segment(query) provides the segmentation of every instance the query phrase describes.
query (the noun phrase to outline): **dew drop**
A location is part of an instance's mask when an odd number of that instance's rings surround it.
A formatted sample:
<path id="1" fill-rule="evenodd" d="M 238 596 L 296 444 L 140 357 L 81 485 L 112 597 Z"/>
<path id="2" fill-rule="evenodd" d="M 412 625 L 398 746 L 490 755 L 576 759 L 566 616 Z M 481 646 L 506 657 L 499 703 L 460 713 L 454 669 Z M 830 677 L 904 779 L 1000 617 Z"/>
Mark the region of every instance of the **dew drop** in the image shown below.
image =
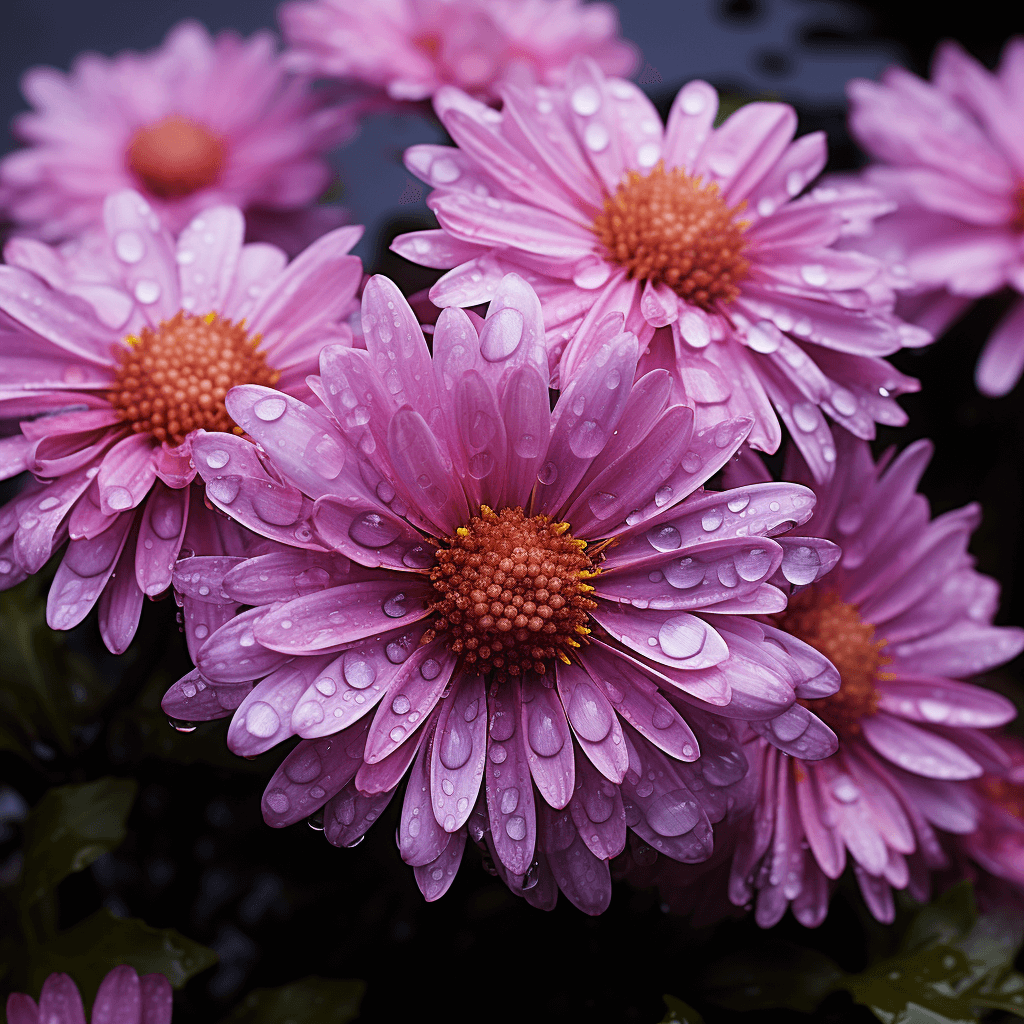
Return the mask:
<path id="1" fill-rule="evenodd" d="M 253 410 L 256 416 L 261 420 L 265 422 L 272 422 L 281 418 L 285 412 L 287 407 L 287 403 L 283 398 L 273 397 L 269 397 L 260 400 L 255 405 Z"/>
<path id="2" fill-rule="evenodd" d="M 597 89 L 589 85 L 583 85 L 574 90 L 571 96 L 570 101 L 573 110 L 580 116 L 590 116 L 596 113 L 601 105 L 601 97 Z"/>

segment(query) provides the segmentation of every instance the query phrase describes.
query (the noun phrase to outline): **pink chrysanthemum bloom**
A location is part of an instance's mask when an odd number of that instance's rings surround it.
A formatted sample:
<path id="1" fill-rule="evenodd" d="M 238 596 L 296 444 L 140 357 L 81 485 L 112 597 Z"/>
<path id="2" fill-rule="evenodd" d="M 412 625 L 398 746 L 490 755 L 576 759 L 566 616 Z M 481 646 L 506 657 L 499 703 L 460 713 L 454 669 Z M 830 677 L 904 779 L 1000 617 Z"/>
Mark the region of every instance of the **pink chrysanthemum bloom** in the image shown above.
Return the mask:
<path id="1" fill-rule="evenodd" d="M 170 983 L 162 974 L 148 974 L 140 977 L 131 966 L 119 966 L 108 973 L 100 984 L 92 1009 L 91 1020 L 97 1024 L 170 1024 L 172 1017 L 172 995 Z M 67 974 L 53 973 L 44 981 L 38 1003 L 27 994 L 13 993 L 8 997 L 6 1008 L 8 1024 L 87 1024 L 80 993 L 74 982 Z"/>
<path id="2" fill-rule="evenodd" d="M 304 378 L 316 369 L 319 350 L 326 341 L 351 342 L 351 329 L 340 321 L 353 309 L 362 271 L 359 258 L 347 255 L 362 229 L 348 226 L 324 236 L 289 265 L 284 252 L 266 243 L 243 244 L 244 218 L 236 208 L 216 207 L 202 212 L 174 241 L 141 195 L 129 191 L 110 196 L 105 205 L 105 234 L 58 250 L 35 240 L 15 239 L 4 250 L 9 265 L 0 267 L 0 420 L 19 421 L 15 434 L 0 441 L 0 479 L 29 470 L 37 479 L 0 511 L 0 588 L 8 588 L 41 568 L 57 548 L 71 538 L 49 594 L 46 618 L 53 629 L 76 626 L 99 599 L 101 633 L 111 651 L 123 652 L 135 631 L 144 595 L 156 596 L 170 585 L 172 567 L 182 547 L 211 554 L 222 548 L 210 538 L 241 532 L 206 509 L 191 459 L 191 441 L 197 430 L 242 432 L 224 408 L 224 395 L 235 384 L 257 382 L 292 395 L 311 397 Z M 247 550 L 237 536 L 227 546 L 232 555 Z"/>
<path id="3" fill-rule="evenodd" d="M 618 37 L 618 16 L 612 3 L 582 3 L 578 0 L 378 0 L 370 4 L 354 0 L 292 0 L 278 9 L 282 28 L 293 50 L 289 55 L 293 66 L 305 73 L 359 80 L 387 91 L 394 100 L 426 100 L 444 85 L 454 85 L 481 100 L 496 100 L 500 87 L 508 81 L 560 84 L 574 55 L 588 54 L 609 74 L 630 75 L 636 66 L 636 47 Z"/>
<path id="4" fill-rule="evenodd" d="M 434 108 L 459 147 L 414 146 L 406 154 L 407 168 L 435 188 L 428 200 L 442 228 L 399 236 L 392 248 L 414 262 L 451 270 L 429 292 L 434 304 L 469 306 L 489 301 L 502 274 L 514 269 L 529 280 L 543 300 L 552 368 L 563 383 L 572 379 L 593 357 L 594 326 L 615 309 L 649 352 L 640 371 L 661 365 L 674 368 L 699 429 L 730 416 L 751 416 L 755 422 L 747 443 L 771 453 L 782 439 L 777 410 L 820 480 L 832 474 L 836 450 L 822 411 L 859 437 L 872 438 L 875 421 L 900 426 L 906 419 L 892 397 L 918 386 L 879 357 L 930 338 L 892 316 L 893 292 L 883 281 L 879 263 L 859 253 L 838 251 L 832 243 L 892 207 L 864 186 L 843 184 L 799 195 L 827 160 L 823 132 L 792 141 L 797 114 L 784 103 L 748 103 L 716 130 L 717 94 L 707 83 L 693 81 L 679 92 L 665 128 L 650 101 L 630 82 L 605 78 L 590 60 L 571 65 L 566 90 L 505 88 L 500 114 L 451 88 L 437 93 Z"/>
<path id="5" fill-rule="evenodd" d="M 229 31 L 212 38 L 202 25 L 186 20 L 171 31 L 161 47 L 147 54 L 125 53 L 111 59 L 94 54 L 79 56 L 69 75 L 49 67 L 33 68 L 23 79 L 23 91 L 34 109 L 15 120 L 14 131 L 27 145 L 0 161 L 0 210 L 19 228 L 50 241 L 72 238 L 102 222 L 104 197 L 125 187 L 141 191 L 169 230 L 180 232 L 199 211 L 222 203 L 240 207 L 250 216 L 250 231 L 263 220 L 269 233 L 296 227 L 281 223 L 281 213 L 296 213 L 310 239 L 328 227 L 324 210 L 301 211 L 323 193 L 332 175 L 323 153 L 344 140 L 354 129 L 353 109 L 311 89 L 308 79 L 293 76 L 275 52 L 273 36 L 263 31 L 245 41 Z"/>
<path id="6" fill-rule="evenodd" d="M 901 304 L 907 316 L 938 334 L 977 298 L 1008 286 L 1024 294 L 1024 101 L 1024 38 L 1007 42 L 998 71 L 991 74 L 954 42 L 942 43 L 935 55 L 930 83 L 900 68 L 891 68 L 879 83 L 859 79 L 849 82 L 850 126 L 858 142 L 880 163 L 865 170 L 863 178 L 899 204 L 899 210 L 879 221 L 862 246 L 900 270 L 914 285 Z M 976 370 L 976 384 L 983 393 L 993 396 L 1005 394 L 1015 386 L 1024 368 L 1024 297 L 1019 297 L 987 341 Z"/>
<path id="7" fill-rule="evenodd" d="M 750 420 L 730 420 L 698 433 L 691 409 L 672 403 L 669 373 L 657 369 L 634 383 L 639 344 L 616 314 L 602 322 L 595 357 L 550 410 L 542 310 L 536 295 L 520 278 L 509 274 L 494 292 L 487 320 L 451 307 L 437 319 L 431 358 L 416 318 L 395 285 L 376 276 L 364 288 L 362 317 L 367 350 L 330 346 L 321 354 L 321 377 L 309 381 L 330 415 L 258 386 L 235 388 L 226 406 L 260 448 L 225 434 L 200 436 L 192 449 L 212 502 L 242 525 L 283 546 L 257 558 L 182 559 L 175 573 L 176 590 L 248 609 L 213 634 L 199 652 L 197 670 L 170 689 L 163 708 L 180 720 L 233 716 L 227 742 L 237 754 L 255 755 L 296 734 L 302 738 L 268 785 L 262 805 L 267 823 L 282 827 L 323 809 L 327 838 L 337 846 L 356 843 L 408 775 L 398 843 L 428 900 L 439 897 L 452 882 L 468 835 L 488 846 L 498 872 L 537 906 L 552 906 L 559 888 L 580 908 L 598 914 L 610 899 L 609 859 L 623 850 L 628 828 L 668 857 L 697 862 L 712 852 L 711 825 L 747 793 L 733 722 L 744 721 L 778 747 L 811 758 L 832 752 L 836 737 L 794 699 L 825 696 L 839 684 L 833 668 L 812 648 L 748 616 L 783 609 L 782 593 L 764 582 L 780 568 L 808 581 L 827 569 L 837 554 L 832 544 L 773 536 L 810 516 L 812 492 L 784 482 L 711 494 L 700 487 L 742 443 Z"/>
<path id="8" fill-rule="evenodd" d="M 840 736 L 837 754 L 811 764 L 751 738 L 745 748 L 761 792 L 751 822 L 739 831 L 729 885 L 730 900 L 741 907 L 756 899 L 756 920 L 766 928 L 780 919 L 789 904 L 802 924 L 816 927 L 825 917 L 832 884 L 850 859 L 866 903 L 879 921 L 893 920 L 892 890 L 907 887 L 919 898 L 927 898 L 930 871 L 949 866 L 937 832 L 968 835 L 982 824 L 970 781 L 1010 765 L 1002 746 L 985 731 L 1013 719 L 1015 707 L 996 692 L 959 680 L 999 665 L 1024 650 L 1024 629 L 990 625 L 999 598 L 996 581 L 977 572 L 966 547 L 981 514 L 974 504 L 930 520 L 927 500 L 914 491 L 933 450 L 928 442 L 914 443 L 892 461 L 873 462 L 867 444 L 843 434 L 835 476 L 828 485 L 814 485 L 819 499 L 813 516 L 793 533 L 812 538 L 830 538 L 843 547 L 840 563 L 823 580 L 792 590 L 786 611 L 774 617 L 775 625 L 827 655 L 843 680 L 836 694 L 806 704 Z M 729 467 L 727 481 L 750 486 L 767 475 L 752 454 Z M 812 482 L 807 466 L 796 456 L 787 468 L 786 478 Z"/>

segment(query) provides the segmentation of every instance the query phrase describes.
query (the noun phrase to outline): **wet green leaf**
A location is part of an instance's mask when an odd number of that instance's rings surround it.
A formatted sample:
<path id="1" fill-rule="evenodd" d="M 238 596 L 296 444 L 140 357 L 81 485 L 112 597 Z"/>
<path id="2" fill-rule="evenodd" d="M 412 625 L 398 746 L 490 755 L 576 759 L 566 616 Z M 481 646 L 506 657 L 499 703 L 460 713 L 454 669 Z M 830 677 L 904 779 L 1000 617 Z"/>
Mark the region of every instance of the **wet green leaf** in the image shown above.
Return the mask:
<path id="1" fill-rule="evenodd" d="M 213 951 L 183 936 L 175 930 L 153 928 L 141 920 L 117 918 L 104 908 L 34 950 L 28 978 L 29 989 L 36 992 L 49 974 L 63 971 L 73 975 L 88 1005 L 105 974 L 119 964 L 129 964 L 140 974 L 163 973 L 175 988 L 181 987 L 191 977 L 215 964 L 218 958 Z"/>
<path id="2" fill-rule="evenodd" d="M 666 1015 L 662 1019 L 661 1024 L 672 1024 L 677 1021 L 681 1024 L 704 1024 L 704 1019 L 697 1011 L 681 1000 L 666 993 L 663 997 L 667 1007 Z"/>
<path id="3" fill-rule="evenodd" d="M 118 846 L 124 840 L 126 820 L 135 799 L 137 784 L 132 780 L 106 778 L 90 783 L 57 787 L 48 791 L 28 816 L 25 825 L 24 871 L 21 902 L 26 906 L 46 896 L 69 874 L 82 870 L 100 856 Z"/>
<path id="4" fill-rule="evenodd" d="M 310 977 L 275 989 L 258 989 L 248 995 L 225 1020 L 222 1024 L 346 1024 L 356 1018 L 365 989 L 364 982 L 353 980 L 339 980 Z M 703 1024 L 697 1017 L 691 1024 Z"/>

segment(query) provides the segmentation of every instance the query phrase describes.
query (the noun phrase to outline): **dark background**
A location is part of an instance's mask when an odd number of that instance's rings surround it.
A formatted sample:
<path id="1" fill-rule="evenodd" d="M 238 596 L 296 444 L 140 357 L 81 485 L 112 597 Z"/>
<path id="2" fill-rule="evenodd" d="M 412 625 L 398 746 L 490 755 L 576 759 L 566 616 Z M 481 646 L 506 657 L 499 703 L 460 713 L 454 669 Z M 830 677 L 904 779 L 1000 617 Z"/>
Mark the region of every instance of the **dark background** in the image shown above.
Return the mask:
<path id="1" fill-rule="evenodd" d="M 63 884 L 61 915 L 70 924 L 100 906 L 179 931 L 218 950 L 221 963 L 177 993 L 176 1020 L 216 1022 L 247 991 L 313 974 L 366 979 L 364 1022 L 417 1021 L 429 1013 L 447 1020 L 645 1022 L 660 1020 L 666 990 L 695 1003 L 712 1022 L 751 1019 L 716 1009 L 702 999 L 702 976 L 721 953 L 755 942 L 758 930 L 748 920 L 701 933 L 663 910 L 657 892 L 618 885 L 610 910 L 598 920 L 585 917 L 563 901 L 546 916 L 510 894 L 469 850 L 454 886 L 438 904 L 424 904 L 394 845 L 398 799 L 357 849 L 335 850 L 311 827 L 269 830 L 258 812 L 263 785 L 284 754 L 279 750 L 249 763 L 223 750 L 224 722 L 182 736 L 169 728 L 157 708 L 164 687 L 190 667 L 169 600 L 146 605 L 138 640 L 121 660 L 102 654 L 93 618 L 73 633 L 69 643 L 98 661 L 106 679 L 96 711 L 78 724 L 72 757 L 38 744 L 34 763 L 0 754 L 0 810 L 21 798 L 32 806 L 48 786 L 114 774 L 139 779 L 140 793 L 123 847 Z M 924 74 L 936 41 L 955 36 L 991 67 L 1013 25 L 997 16 L 995 5 L 974 4 L 966 11 L 914 4 L 828 0 L 621 0 L 622 31 L 643 53 L 638 79 L 664 112 L 681 83 L 702 76 L 726 91 L 793 101 L 801 116 L 801 131 L 828 130 L 835 169 L 853 168 L 859 160 L 844 127 L 843 82 L 852 75 L 876 76 L 895 59 Z M 892 361 L 922 382 L 922 393 L 902 399 L 911 423 L 901 431 L 883 430 L 878 448 L 928 435 L 938 448 L 923 485 L 937 513 L 978 499 L 986 514 L 972 547 L 982 569 L 1003 583 L 1002 622 L 1024 623 L 1019 526 L 1024 476 L 1020 389 L 1000 401 L 981 398 L 972 387 L 973 368 L 983 341 L 1007 303 L 1007 295 L 984 300 L 931 350 L 901 353 Z M 214 30 L 231 26 L 245 33 L 274 24 L 274 4 L 263 0 L 182 0 L 155 5 L 118 0 L 97 3 L 8 0 L 0 27 L 0 121 L 23 109 L 16 84 L 23 69 L 38 62 L 66 68 L 77 51 L 152 48 L 181 17 L 197 17 Z M 425 280 L 386 252 L 387 242 L 400 230 L 429 225 L 422 189 L 400 165 L 405 146 L 442 137 L 438 129 L 419 116 L 378 115 L 334 159 L 353 220 L 369 227 L 360 251 L 369 269 L 392 273 L 408 291 Z M 873 933 L 855 899 L 839 892 L 826 926 L 810 934 L 787 918 L 776 933 L 826 950 L 848 970 L 862 967 Z M 813 1019 L 821 1021 L 874 1020 L 845 996 L 833 996 Z M 1003 689 L 1020 683 L 1019 663 L 990 680 Z M 757 1014 L 759 1022 L 798 1019 L 786 1012 Z M 9 854 L 17 832 L 0 830 Z"/>

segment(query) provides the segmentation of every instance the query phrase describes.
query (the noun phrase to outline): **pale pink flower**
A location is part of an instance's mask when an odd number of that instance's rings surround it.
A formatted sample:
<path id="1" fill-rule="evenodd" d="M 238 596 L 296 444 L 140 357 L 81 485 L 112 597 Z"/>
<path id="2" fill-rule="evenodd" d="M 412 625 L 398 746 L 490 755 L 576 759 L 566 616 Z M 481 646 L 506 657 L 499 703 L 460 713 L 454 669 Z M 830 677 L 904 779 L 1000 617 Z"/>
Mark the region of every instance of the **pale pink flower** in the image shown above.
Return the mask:
<path id="1" fill-rule="evenodd" d="M 118 966 L 108 973 L 101 983 L 92 1009 L 91 1020 L 96 1024 L 170 1024 L 172 1017 L 172 988 L 164 975 L 153 973 L 139 977 L 133 967 Z M 6 1008 L 8 1024 L 85 1024 L 86 1018 L 80 994 L 73 980 L 67 974 L 53 973 L 43 983 L 38 1003 L 27 994 L 13 993 L 8 997 Z"/>
<path id="2" fill-rule="evenodd" d="M 619 38 L 617 12 L 611 3 L 582 3 L 578 0 L 373 0 L 292 0 L 279 8 L 279 19 L 292 50 L 289 55 L 293 66 L 307 74 L 358 80 L 384 90 L 395 100 L 423 100 L 445 85 L 453 85 L 482 100 L 496 100 L 500 86 L 509 81 L 560 84 L 573 57 L 585 53 L 609 74 L 630 75 L 637 64 L 636 47 Z"/>
<path id="3" fill-rule="evenodd" d="M 892 315 L 894 296 L 876 260 L 834 247 L 841 236 L 863 231 L 874 216 L 892 207 L 867 187 L 845 184 L 801 194 L 826 163 L 826 144 L 823 132 L 793 140 L 797 114 L 784 103 L 749 103 L 715 129 L 718 95 L 706 82 L 691 82 L 677 95 L 666 127 L 643 92 L 627 81 L 606 78 L 591 60 L 572 64 L 565 89 L 505 87 L 500 113 L 449 87 L 435 95 L 435 109 L 459 148 L 421 145 L 406 151 L 406 166 L 435 189 L 427 199 L 442 228 L 399 236 L 392 248 L 414 262 L 451 270 L 429 292 L 434 304 L 470 306 L 489 301 L 502 274 L 514 270 L 527 278 L 543 299 L 552 372 L 567 383 L 593 358 L 594 327 L 611 311 L 621 312 L 647 352 L 640 372 L 658 365 L 673 369 L 700 428 L 730 416 L 750 415 L 755 422 L 747 443 L 769 452 L 778 449 L 783 419 L 820 480 L 834 471 L 835 448 L 825 414 L 859 437 L 871 438 L 877 422 L 900 426 L 906 419 L 893 397 L 918 386 L 879 357 L 930 340 L 925 331 L 903 324 Z"/>
<path id="4" fill-rule="evenodd" d="M 900 205 L 898 211 L 876 222 L 874 234 L 857 244 L 889 263 L 913 288 L 900 307 L 907 316 L 938 334 L 976 299 L 1007 286 L 1024 294 L 1024 47 L 1024 38 L 1008 41 L 997 72 L 990 73 L 953 41 L 941 44 L 935 55 L 930 83 L 898 67 L 888 70 L 880 83 L 856 79 L 848 85 L 851 131 L 877 163 L 864 171 L 864 179 Z M 1012 390 L 1024 370 L 1024 298 L 1017 297 L 1007 315 L 989 337 L 976 369 L 976 384 L 983 393 L 997 397 Z"/>
<path id="5" fill-rule="evenodd" d="M 670 374 L 658 369 L 634 382 L 639 346 L 617 313 L 602 321 L 594 358 L 550 410 L 542 305 L 522 279 L 511 274 L 498 284 L 486 320 L 452 307 L 441 312 L 429 354 L 414 313 L 392 282 L 376 276 L 364 287 L 362 316 L 366 350 L 329 345 L 311 385 L 327 412 L 252 384 L 230 392 L 227 409 L 260 447 L 225 434 L 201 435 L 192 446 L 210 500 L 237 522 L 281 546 L 256 558 L 184 558 L 175 570 L 175 587 L 185 601 L 204 595 L 235 616 L 198 651 L 197 670 L 171 687 L 162 706 L 183 721 L 232 716 L 227 743 L 237 753 L 253 756 L 296 735 L 302 738 L 267 786 L 263 815 L 272 826 L 286 826 L 323 809 L 323 827 L 335 846 L 357 843 L 408 775 L 398 840 L 428 900 L 441 896 L 454 878 L 468 835 L 489 851 L 498 873 L 535 905 L 551 907 L 560 888 L 577 907 L 598 914 L 610 900 L 609 860 L 625 848 L 627 829 L 670 858 L 699 862 L 712 852 L 712 824 L 746 800 L 746 767 L 734 738 L 741 722 L 780 748 L 811 759 L 834 751 L 835 736 L 795 699 L 826 696 L 838 685 L 835 670 L 813 648 L 749 616 L 783 609 L 782 591 L 763 582 L 796 559 L 799 580 L 817 578 L 839 555 L 833 544 L 775 536 L 811 515 L 811 491 L 785 482 L 711 493 L 701 486 L 742 443 L 751 421 L 731 419 L 698 432 L 691 410 L 672 401 Z"/>
<path id="6" fill-rule="evenodd" d="M 304 244 L 338 222 L 338 210 L 302 210 L 322 195 L 332 176 L 323 154 L 353 133 L 354 107 L 336 102 L 332 93 L 313 91 L 307 78 L 294 76 L 286 69 L 270 34 L 262 31 L 246 41 L 229 31 L 212 38 L 202 25 L 188 20 L 173 28 L 159 49 L 144 54 L 125 52 L 111 59 L 93 53 L 79 56 L 69 74 L 47 67 L 33 68 L 23 78 L 23 90 L 33 109 L 15 119 L 14 132 L 27 145 L 0 160 L 0 210 L 20 229 L 51 241 L 65 240 L 101 223 L 105 196 L 128 187 L 142 192 L 169 231 L 178 232 L 201 210 L 220 203 L 241 207 L 252 219 L 249 230 L 263 226 L 269 241 L 281 233 L 300 231 Z"/>
<path id="7" fill-rule="evenodd" d="M 19 422 L 16 432 L 0 441 L 0 479 L 28 470 L 36 479 L 0 511 L 0 587 L 8 588 L 36 571 L 70 538 L 49 594 L 46 617 L 52 628 L 67 629 L 81 621 L 98 600 L 102 637 L 111 651 L 123 652 L 135 631 L 144 595 L 157 596 L 170 585 L 172 568 L 180 550 L 242 555 L 252 544 L 235 525 L 206 508 L 191 459 L 191 441 L 197 429 L 239 430 L 224 409 L 224 395 L 233 384 L 260 381 L 293 396 L 312 397 L 305 382 L 325 341 L 351 342 L 351 330 L 342 320 L 352 309 L 362 273 L 359 258 L 347 254 L 362 228 L 344 227 L 321 238 L 289 265 L 283 251 L 265 243 L 243 244 L 244 218 L 235 207 L 215 207 L 200 213 L 175 241 L 140 194 L 129 191 L 110 196 L 104 206 L 105 231 L 57 249 L 35 240 L 13 239 L 4 250 L 8 265 L 0 267 L 0 420 Z"/>
<path id="8" fill-rule="evenodd" d="M 793 533 L 810 539 L 829 538 L 842 546 L 840 564 L 821 580 L 792 590 L 786 612 L 774 618 L 777 625 L 831 658 L 843 680 L 837 694 L 806 704 L 840 736 L 835 755 L 810 764 L 751 737 L 745 748 L 760 790 L 753 817 L 738 832 L 728 895 L 738 907 L 756 901 L 755 919 L 766 928 L 780 919 L 789 905 L 800 922 L 814 927 L 826 917 L 832 881 L 850 861 L 866 902 L 879 921 L 893 920 L 893 890 L 906 888 L 919 899 L 927 899 L 931 873 L 951 866 L 941 840 L 947 832 L 969 844 L 985 823 L 973 780 L 1011 767 L 1006 750 L 988 731 L 1015 717 L 1012 702 L 991 690 L 960 680 L 1002 664 L 1024 650 L 1024 629 L 991 625 L 998 601 L 998 584 L 975 570 L 966 546 L 981 517 L 976 504 L 930 519 L 927 500 L 914 491 L 933 450 L 923 441 L 874 464 L 867 443 L 841 436 L 836 474 L 828 485 L 816 485 L 801 458 L 791 458 L 785 476 L 814 485 L 818 498 L 813 516 Z M 750 484 L 767 476 L 757 459 L 751 455 L 728 469 L 728 482 Z"/>

